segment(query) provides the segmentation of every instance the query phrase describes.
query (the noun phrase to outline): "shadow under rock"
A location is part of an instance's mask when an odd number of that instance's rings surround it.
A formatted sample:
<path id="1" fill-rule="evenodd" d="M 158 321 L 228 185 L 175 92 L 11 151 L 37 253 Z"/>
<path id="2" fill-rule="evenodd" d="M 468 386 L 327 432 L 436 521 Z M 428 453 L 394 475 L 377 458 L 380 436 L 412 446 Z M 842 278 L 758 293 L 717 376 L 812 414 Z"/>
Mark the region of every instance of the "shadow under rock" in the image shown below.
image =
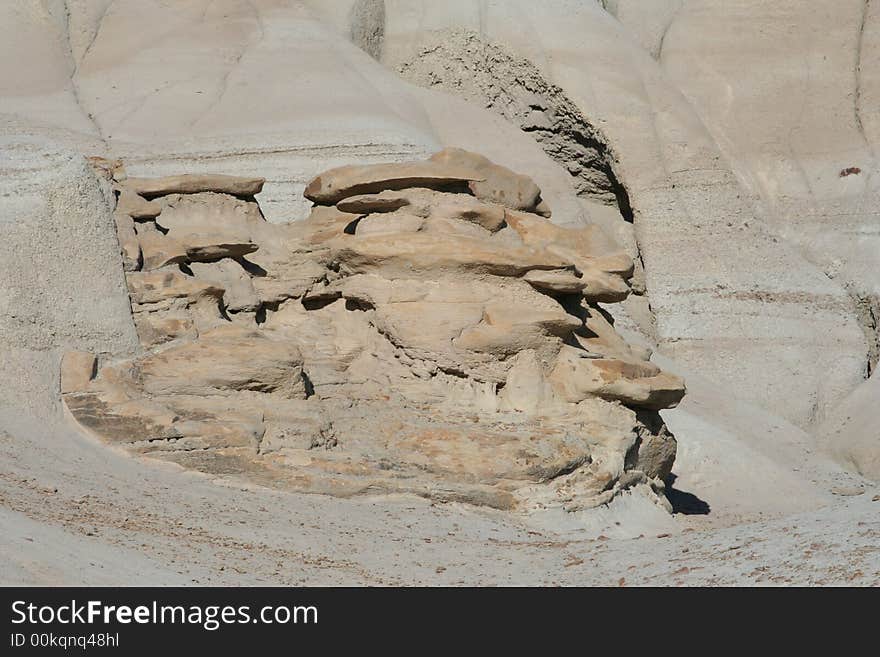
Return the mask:
<path id="1" fill-rule="evenodd" d="M 691 515 L 708 515 L 711 509 L 709 504 L 695 495 L 675 488 L 674 484 L 677 478 L 676 474 L 670 474 L 666 482 L 666 495 L 672 506 L 674 514 Z"/>

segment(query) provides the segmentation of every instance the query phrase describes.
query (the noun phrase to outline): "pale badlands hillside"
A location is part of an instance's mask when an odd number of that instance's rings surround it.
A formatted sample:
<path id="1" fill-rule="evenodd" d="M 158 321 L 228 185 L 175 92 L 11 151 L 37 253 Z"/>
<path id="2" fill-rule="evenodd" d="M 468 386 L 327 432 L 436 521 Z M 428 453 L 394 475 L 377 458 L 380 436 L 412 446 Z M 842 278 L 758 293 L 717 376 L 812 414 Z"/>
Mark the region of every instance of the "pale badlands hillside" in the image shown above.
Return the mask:
<path id="1" fill-rule="evenodd" d="M 880 584 L 880 388 L 875 373 L 880 352 L 880 232 L 878 228 L 880 115 L 880 6 L 863 0 L 545 0 L 451 0 L 16 0 L 0 3 L 0 536 L 1 584 Z M 446 147 L 466 148 L 533 180 L 552 213 L 547 224 L 580 235 L 598 225 L 604 236 L 600 255 L 623 254 L 632 262 L 627 294 L 603 304 L 627 357 L 688 386 L 682 402 L 655 405 L 678 446 L 665 497 L 659 485 L 625 485 L 623 457 L 602 504 L 506 508 L 469 496 L 420 496 L 416 487 L 369 489 L 350 497 L 228 472 L 134 455 L 84 429 L 61 399 L 61 360 L 68 351 L 95 353 L 101 368 L 143 357 L 145 345 L 120 236 L 115 195 L 128 180 L 185 174 L 223 174 L 266 181 L 250 201 L 265 220 L 253 242 L 264 255 L 315 218 L 308 181 L 334 167 L 419 161 Z M 528 285 L 571 292 L 571 281 L 524 275 L 509 283 L 479 276 L 488 297 L 540 300 Z M 443 215 L 446 202 L 477 204 L 470 192 L 431 194 L 418 225 L 478 234 Z M 422 283 L 470 291 L 477 257 L 469 252 L 456 271 Z M 142 193 L 165 214 L 136 220 L 161 241 L 174 199 Z M 434 336 L 441 323 L 424 314 L 405 339 Z M 513 249 L 509 221 L 478 236 Z M 636 396 L 630 389 L 590 410 L 627 407 Z M 547 269 L 577 266 L 578 253 L 530 265 Z M 87 156 L 121 161 L 125 175 L 94 168 Z M 341 309 L 360 319 L 363 309 L 341 290 Z M 392 251 L 372 274 L 387 288 Z M 156 266 L 194 265 L 193 250 Z M 196 262 L 188 275 L 207 277 L 216 262 Z M 543 210 L 534 197 L 517 210 L 536 218 Z M 497 464 L 475 453 L 458 469 Z M 341 362 L 347 335 L 339 335 L 330 361 Z M 491 326 L 492 309 L 482 305 L 476 319 Z M 518 413 L 507 377 L 503 399 Z M 444 376 L 469 379 L 454 365 Z M 367 308 L 378 313 L 393 294 Z"/>

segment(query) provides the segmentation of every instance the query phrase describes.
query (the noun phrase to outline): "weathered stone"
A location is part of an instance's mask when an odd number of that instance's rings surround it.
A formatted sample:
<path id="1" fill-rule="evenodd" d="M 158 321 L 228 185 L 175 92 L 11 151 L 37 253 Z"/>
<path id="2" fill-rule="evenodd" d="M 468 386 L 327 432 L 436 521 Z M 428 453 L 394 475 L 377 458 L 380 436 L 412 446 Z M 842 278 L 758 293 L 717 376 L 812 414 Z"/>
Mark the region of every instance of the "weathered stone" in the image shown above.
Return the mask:
<path id="1" fill-rule="evenodd" d="M 119 399 L 119 395 L 111 395 L 108 400 L 99 390 L 65 395 L 64 401 L 70 411 L 80 424 L 93 431 L 103 439 L 112 443 L 133 443 L 173 439 L 179 437 L 172 427 L 176 413 L 150 400 Z"/>
<path id="2" fill-rule="evenodd" d="M 250 222 L 261 220 L 257 203 L 244 201 L 228 195 L 212 193 L 198 193 L 189 195 L 176 195 L 163 199 L 164 207 L 161 215 L 157 220 L 157 224 L 167 230 L 167 237 L 183 245 L 186 251 L 187 259 L 191 261 L 205 261 L 241 257 L 257 250 L 258 246 L 252 242 Z"/>
<path id="3" fill-rule="evenodd" d="M 443 192 L 425 188 L 411 188 L 399 190 L 387 190 L 377 194 L 369 194 L 346 198 L 338 203 L 336 207 L 341 211 L 360 214 L 370 214 L 403 211 L 399 214 L 435 219 L 446 219 L 472 223 L 494 233 L 505 225 L 505 210 L 503 206 L 495 203 L 485 203 L 467 194 Z"/>
<path id="4" fill-rule="evenodd" d="M 441 190 L 454 189 L 481 178 L 472 168 L 427 161 L 396 164 L 383 164 L 359 166 L 343 166 L 323 173 L 312 180 L 307 186 L 304 193 L 305 197 L 318 204 L 335 204 L 348 197 L 379 193 L 385 190 L 396 190 L 414 187 L 422 187 Z"/>
<path id="5" fill-rule="evenodd" d="M 662 482 L 667 480 L 672 471 L 677 449 L 676 440 L 668 430 L 658 414 L 648 416 L 648 412 L 643 411 L 638 415 L 643 424 L 639 428 L 639 437 L 635 449 L 633 468 L 642 472 L 650 479 L 654 479 Z"/>
<path id="6" fill-rule="evenodd" d="M 567 259 L 580 268 L 583 263 L 585 269 L 594 268 L 626 278 L 632 274 L 634 264 L 631 258 L 611 242 L 598 226 L 590 225 L 577 228 L 569 228 L 559 227 L 539 216 L 523 212 L 508 211 L 506 215 L 506 223 L 514 229 L 525 244 L 537 248 L 542 248 Z"/>
<path id="7" fill-rule="evenodd" d="M 366 194 L 348 197 L 339 201 L 335 206 L 342 212 L 358 214 L 368 214 L 376 212 L 392 212 L 411 204 L 406 194 L 391 190 L 387 190 L 376 194 Z"/>
<path id="8" fill-rule="evenodd" d="M 185 298 L 192 302 L 208 297 L 218 299 L 222 297 L 224 289 L 216 285 L 184 274 L 178 270 L 169 268 L 155 271 L 130 273 L 126 275 L 130 297 L 134 303 L 143 304 L 150 304 L 176 298 Z"/>
<path id="9" fill-rule="evenodd" d="M 226 394 L 235 391 L 253 391 L 278 394 L 283 397 L 305 397 L 301 370 L 302 360 L 298 347 L 289 341 L 271 339 L 265 332 L 244 329 L 234 326 L 228 326 L 201 334 L 197 341 L 161 350 L 117 367 L 121 376 L 128 377 L 145 392 L 153 396 Z"/>
<path id="10" fill-rule="evenodd" d="M 588 358 L 572 349 L 566 348 L 561 353 L 550 379 L 560 396 L 573 404 L 592 396 L 619 401 L 633 406 L 658 410 L 675 407 L 685 394 L 685 386 L 680 378 L 661 372 L 659 368 L 648 362 L 636 363 L 604 358 Z"/>
<path id="11" fill-rule="evenodd" d="M 213 192 L 244 197 L 252 197 L 261 192 L 266 179 L 260 178 L 251 178 L 214 174 L 186 174 L 161 178 L 127 178 L 123 184 L 125 188 L 148 199 L 173 194 L 191 194 L 203 192 Z"/>
<path id="12" fill-rule="evenodd" d="M 424 220 L 420 230 L 425 233 L 440 239 L 446 239 L 450 237 L 456 237 L 474 240 L 481 242 L 491 235 L 486 229 L 477 224 L 467 221 L 431 216 Z"/>
<path id="13" fill-rule="evenodd" d="M 135 229 L 133 220 L 129 215 L 120 213 L 118 211 L 113 214 L 116 228 L 116 232 L 123 261 L 123 266 L 125 271 L 137 271 L 141 266 L 141 249 Z"/>
<path id="14" fill-rule="evenodd" d="M 142 270 L 148 271 L 159 269 L 168 265 L 183 263 L 188 259 L 186 247 L 178 241 L 163 234 L 154 228 L 150 229 L 143 224 L 138 227 L 137 237 L 142 257 Z"/>
<path id="15" fill-rule="evenodd" d="M 136 312 L 133 317 L 140 342 L 147 348 L 181 338 L 196 339 L 198 335 L 193 319 L 185 313 L 167 314 L 160 314 L 149 312 Z"/>
<path id="16" fill-rule="evenodd" d="M 535 288 L 549 293 L 562 294 L 575 294 L 583 292 L 586 286 L 586 282 L 582 278 L 578 272 L 570 270 L 531 270 L 524 275 L 523 279 L 530 283 Z"/>
<path id="17" fill-rule="evenodd" d="M 495 203 L 485 203 L 471 197 L 459 194 L 443 194 L 438 196 L 431 210 L 431 216 L 448 219 L 458 220 L 475 224 L 493 233 L 501 229 L 506 224 L 506 213 L 503 207 Z"/>
<path id="18" fill-rule="evenodd" d="M 632 362 L 640 362 L 650 360 L 651 353 L 650 349 L 630 344 L 615 330 L 610 315 L 594 304 L 589 304 L 583 301 L 577 307 L 567 306 L 567 311 L 583 320 L 583 329 L 574 333 L 574 338 L 581 347 L 592 354 L 607 358 L 617 359 Z"/>
<path id="19" fill-rule="evenodd" d="M 534 211 L 541 201 L 539 188 L 529 176 L 517 174 L 503 166 L 495 164 L 483 156 L 459 148 L 447 148 L 432 156 L 430 160 L 448 166 L 452 166 L 473 170 L 475 179 L 469 182 L 469 188 L 478 199 L 499 204 L 515 210 Z M 544 203 L 542 210 L 547 207 Z"/>
<path id="20" fill-rule="evenodd" d="M 195 262 L 191 264 L 191 269 L 198 280 L 214 283 L 224 289 L 223 302 L 227 311 L 231 312 L 254 311 L 259 308 L 261 301 L 253 286 L 252 279 L 239 263 L 232 260 L 228 259 L 210 263 Z"/>
<path id="21" fill-rule="evenodd" d="M 79 351 L 68 351 L 62 357 L 60 377 L 60 389 L 62 394 L 84 391 L 96 374 L 97 360 L 95 355 L 87 352 Z"/>
<path id="22" fill-rule="evenodd" d="M 307 219 L 287 224 L 267 224 L 255 202 L 216 192 L 170 193 L 156 197 L 162 213 L 135 225 L 144 251 L 144 270 L 125 274 L 143 354 L 105 365 L 95 378 L 82 380 L 64 397 L 76 419 L 99 435 L 135 451 L 214 474 L 240 477 L 263 485 L 344 496 L 381 493 L 407 493 L 504 509 L 554 507 L 575 511 L 606 504 L 622 491 L 640 487 L 659 496 L 676 448 L 655 409 L 675 406 L 684 391 L 683 383 L 645 360 L 649 353 L 629 347 L 595 302 L 624 298 L 633 262 L 615 249 L 594 228 L 562 229 L 530 211 L 547 213 L 532 180 L 466 152 L 450 151 L 429 162 L 337 169 L 317 177 L 308 194 L 318 202 Z"/>
<path id="23" fill-rule="evenodd" d="M 535 207 L 532 211 L 542 217 L 549 218 L 552 216 L 552 212 L 549 206 L 545 201 L 541 200 Z"/>
<path id="24" fill-rule="evenodd" d="M 194 245 L 188 244 L 185 245 L 187 260 L 194 262 L 206 262 L 215 261 L 224 258 L 239 258 L 252 253 L 257 250 L 258 245 L 248 242 L 237 242 L 229 240 L 225 240 L 222 236 L 218 236 L 214 243 Z"/>
<path id="25" fill-rule="evenodd" d="M 162 212 L 162 206 L 158 203 L 146 200 L 141 196 L 122 186 L 117 200 L 116 211 L 129 216 L 133 219 L 154 219 Z"/>
<path id="26" fill-rule="evenodd" d="M 426 221 L 421 217 L 401 212 L 391 212 L 393 213 L 373 214 L 358 219 L 354 231 L 359 237 L 382 235 L 391 235 L 403 233 L 414 233 L 419 231 Z"/>
<path id="27" fill-rule="evenodd" d="M 296 299 L 301 297 L 316 284 L 326 279 L 327 271 L 325 267 L 312 260 L 306 260 L 298 262 L 289 262 L 282 268 L 272 270 L 270 274 L 266 276 L 252 278 L 251 283 L 261 302 L 268 305 L 276 305 L 288 299 Z M 255 255 L 263 255 L 263 248 Z"/>
<path id="28" fill-rule="evenodd" d="M 108 181 L 120 181 L 126 178 L 125 170 L 122 160 L 118 159 L 113 160 L 99 156 L 88 156 L 86 159 L 89 164 L 100 176 Z"/>
<path id="29" fill-rule="evenodd" d="M 564 413 L 560 401 L 556 396 L 552 387 L 546 380 L 542 365 L 536 352 L 532 350 L 522 350 L 512 360 L 512 366 L 508 373 L 503 390 L 499 396 L 500 409 L 518 411 L 534 415 L 543 414 L 548 415 L 555 411 Z"/>
<path id="30" fill-rule="evenodd" d="M 520 237 L 525 244 L 537 248 L 543 249 L 576 267 L 582 275 L 583 287 L 581 291 L 584 297 L 592 301 L 611 303 L 624 300 L 630 291 L 627 281 L 632 275 L 634 266 L 631 258 L 621 250 L 617 252 L 598 227 L 590 226 L 574 229 L 558 227 L 536 215 L 519 212 L 509 211 L 506 216 L 506 222 Z"/>
<path id="31" fill-rule="evenodd" d="M 343 236 L 328 244 L 333 248 L 334 257 L 349 273 L 363 273 L 380 270 L 391 276 L 414 272 L 489 274 L 499 276 L 520 276 L 533 269 L 566 269 L 567 263 L 563 260 L 525 247 L 509 247 L 486 240 L 480 240 L 454 235 L 440 237 L 417 232 L 410 233 L 354 238 Z"/>

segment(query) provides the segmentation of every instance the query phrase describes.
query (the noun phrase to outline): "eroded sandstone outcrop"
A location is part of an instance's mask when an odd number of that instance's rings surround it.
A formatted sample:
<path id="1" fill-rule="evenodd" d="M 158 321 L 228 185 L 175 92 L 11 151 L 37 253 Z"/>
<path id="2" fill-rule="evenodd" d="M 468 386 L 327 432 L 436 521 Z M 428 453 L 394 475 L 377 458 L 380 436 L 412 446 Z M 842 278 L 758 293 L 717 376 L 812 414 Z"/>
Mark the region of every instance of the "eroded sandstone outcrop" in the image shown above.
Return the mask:
<path id="1" fill-rule="evenodd" d="M 143 349 L 136 357 L 97 365 L 94 358 L 78 352 L 65 357 L 62 392 L 73 417 L 108 442 L 209 473 L 236 475 L 261 484 L 343 496 L 401 492 L 503 508 L 531 509 L 550 505 L 576 511 L 608 502 L 621 490 L 640 486 L 663 505 L 662 487 L 675 459 L 675 443 L 656 411 L 675 406 L 684 394 L 684 382 L 649 363 L 647 353 L 626 344 L 599 303 L 620 301 L 627 295 L 634 264 L 592 227 L 560 229 L 543 216 L 550 214 L 534 181 L 474 154 L 454 148 L 422 162 L 337 168 L 319 175 L 305 191 L 316 204 L 307 220 L 281 225 L 266 223 L 254 196 L 263 181 L 215 176 L 182 176 L 157 180 L 129 179 L 114 170 L 118 201 L 116 218 L 134 319 Z"/>

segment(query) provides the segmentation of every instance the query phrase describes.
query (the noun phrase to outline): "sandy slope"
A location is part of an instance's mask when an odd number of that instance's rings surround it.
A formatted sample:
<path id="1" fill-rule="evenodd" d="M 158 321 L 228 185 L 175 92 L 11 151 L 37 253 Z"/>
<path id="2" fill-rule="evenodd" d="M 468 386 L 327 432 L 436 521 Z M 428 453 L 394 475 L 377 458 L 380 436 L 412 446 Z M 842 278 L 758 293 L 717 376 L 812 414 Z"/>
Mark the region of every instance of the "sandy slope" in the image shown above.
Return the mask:
<path id="1" fill-rule="evenodd" d="M 613 523 L 595 540 L 532 526 L 510 515 L 456 506 L 433 506 L 416 499 L 382 499 L 351 501 L 218 485 L 198 476 L 130 459 L 90 442 L 63 424 L 1 415 L 5 431 L 0 442 L 0 498 L 2 502 L 0 550 L 5 554 L 0 577 L 5 584 L 188 584 L 618 584 L 622 578 L 626 584 L 880 584 L 880 501 L 870 501 L 880 488 L 869 489 L 854 498 L 840 497 L 823 510 L 719 529 L 701 529 L 696 516 L 679 516 L 676 522 L 681 533 L 653 530 L 640 539 L 613 539 Z"/>

